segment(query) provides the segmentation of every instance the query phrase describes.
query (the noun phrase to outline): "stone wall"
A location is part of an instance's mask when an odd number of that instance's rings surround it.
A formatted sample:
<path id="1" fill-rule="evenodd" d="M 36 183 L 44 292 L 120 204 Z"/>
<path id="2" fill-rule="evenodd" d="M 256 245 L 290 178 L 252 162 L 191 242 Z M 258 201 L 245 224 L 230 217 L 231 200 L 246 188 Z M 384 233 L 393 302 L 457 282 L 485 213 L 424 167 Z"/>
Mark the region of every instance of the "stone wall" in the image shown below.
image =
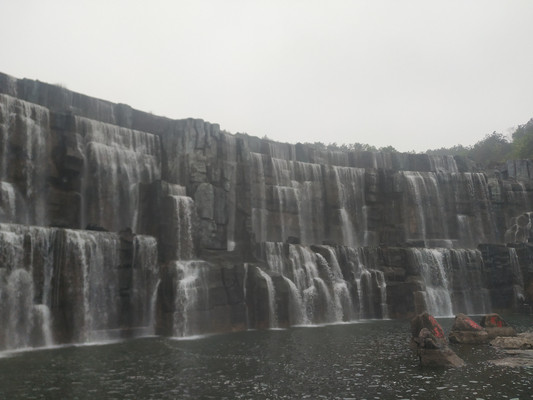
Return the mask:
<path id="1" fill-rule="evenodd" d="M 37 294 L 26 297 L 32 315 L 49 307 L 54 342 L 84 341 L 101 331 L 116 329 L 126 331 L 148 326 L 168 336 L 373 318 L 401 318 L 430 309 L 434 314 L 471 313 L 526 309 L 533 301 L 533 266 L 530 247 L 533 182 L 529 175 L 531 160 L 512 161 L 498 171 L 482 171 L 468 158 L 415 154 L 328 150 L 309 144 L 290 144 L 222 131 L 218 125 L 196 119 L 173 120 L 90 97 L 50 84 L 0 74 L 0 223 L 4 223 L 0 246 L 21 250 L 36 266 L 46 262 L 46 253 L 35 251 L 31 233 L 16 233 L 29 229 L 51 239 L 50 254 L 54 254 L 53 275 L 47 282 L 55 288 L 49 304 L 42 300 L 42 271 L 30 280 L 24 271 L 41 270 L 37 267 L 11 268 L 0 255 L 0 284 L 7 288 L 34 286 Z M 89 290 L 78 267 L 98 259 L 109 286 L 99 284 Z M 74 310 L 81 307 L 104 313 L 112 323 L 103 326 L 91 325 L 91 314 L 76 314 Z M 1 318 L 11 321 L 12 310 L 3 307 Z M 96 295 L 107 301 L 91 303 Z M 140 321 L 134 315 L 142 309 Z"/>

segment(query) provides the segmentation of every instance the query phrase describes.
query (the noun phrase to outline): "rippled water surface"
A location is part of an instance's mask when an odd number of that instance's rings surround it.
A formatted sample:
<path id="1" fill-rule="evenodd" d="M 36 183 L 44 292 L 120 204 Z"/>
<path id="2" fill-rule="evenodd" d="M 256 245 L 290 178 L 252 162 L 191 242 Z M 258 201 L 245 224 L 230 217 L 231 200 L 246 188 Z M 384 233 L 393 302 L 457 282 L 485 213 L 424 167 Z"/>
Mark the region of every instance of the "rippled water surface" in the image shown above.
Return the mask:
<path id="1" fill-rule="evenodd" d="M 454 370 L 422 370 L 409 347 L 409 323 L 405 321 L 374 321 L 353 324 L 265 331 L 252 331 L 206 337 L 193 340 L 176 340 L 165 338 L 147 338 L 95 346 L 66 347 L 2 355 L 0 359 L 0 399 L 7 399 L 218 399 L 222 398 L 267 399 L 482 399 L 533 399 L 533 368 L 492 367 L 487 361 L 502 356 L 489 346 L 464 346 L 453 348 L 467 363 L 467 367 Z M 533 317 L 515 321 L 520 330 L 533 329 Z M 452 320 L 443 320 L 443 326 L 449 327 Z"/>

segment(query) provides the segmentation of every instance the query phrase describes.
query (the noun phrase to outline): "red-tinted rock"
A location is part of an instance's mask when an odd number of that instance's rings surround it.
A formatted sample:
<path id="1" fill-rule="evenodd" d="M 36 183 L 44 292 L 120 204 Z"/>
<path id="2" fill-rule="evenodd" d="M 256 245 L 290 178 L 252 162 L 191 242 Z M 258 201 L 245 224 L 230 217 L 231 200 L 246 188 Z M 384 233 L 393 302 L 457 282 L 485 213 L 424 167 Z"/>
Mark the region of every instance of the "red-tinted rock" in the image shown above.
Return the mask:
<path id="1" fill-rule="evenodd" d="M 494 313 L 483 316 L 479 324 L 486 329 L 490 339 L 501 336 L 516 336 L 517 334 L 516 330 L 507 323 L 500 315 Z"/>
<path id="2" fill-rule="evenodd" d="M 411 320 L 411 332 L 413 338 L 418 338 L 421 331 L 425 328 L 430 331 L 435 338 L 435 340 L 441 343 L 446 344 L 446 337 L 442 328 L 435 318 L 426 312 L 418 315 Z"/>
<path id="3" fill-rule="evenodd" d="M 422 328 L 418 337 L 413 339 L 413 343 L 417 344 L 416 352 L 420 361 L 420 365 L 424 367 L 460 367 L 464 365 L 464 361 L 455 354 L 443 341 L 436 338 L 430 330 L 426 328 Z"/>
<path id="4" fill-rule="evenodd" d="M 459 314 L 455 317 L 455 321 L 449 336 L 450 343 L 477 344 L 487 343 L 489 339 L 489 336 L 486 330 L 467 316 L 463 314 Z"/>

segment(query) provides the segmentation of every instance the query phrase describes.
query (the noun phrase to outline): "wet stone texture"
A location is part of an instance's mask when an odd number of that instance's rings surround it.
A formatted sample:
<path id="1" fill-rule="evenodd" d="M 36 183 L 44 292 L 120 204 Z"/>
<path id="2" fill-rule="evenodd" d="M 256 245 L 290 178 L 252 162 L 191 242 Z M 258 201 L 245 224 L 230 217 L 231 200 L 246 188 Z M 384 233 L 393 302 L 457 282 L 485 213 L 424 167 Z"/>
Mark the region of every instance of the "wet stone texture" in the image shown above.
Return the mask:
<path id="1" fill-rule="evenodd" d="M 528 161 L 502 164 L 497 171 L 482 171 L 465 157 L 359 151 L 339 151 L 312 144 L 289 144 L 223 131 L 219 125 L 198 119 L 173 120 L 77 93 L 49 84 L 0 74 L 0 248 L 11 249 L 0 255 L 0 319 L 5 322 L 0 330 L 19 331 L 22 337 L 0 339 L 16 348 L 32 343 L 59 343 L 97 340 L 125 332 L 144 334 L 155 331 L 180 336 L 258 328 L 274 328 L 372 319 L 409 318 L 425 311 L 436 316 L 485 314 L 493 310 L 530 311 L 533 300 L 533 249 L 530 245 L 533 190 Z M 36 243 L 30 234 L 15 233 L 22 226 L 37 226 L 40 238 Z M 129 240 L 119 239 L 118 232 L 132 232 Z M 441 333 L 428 326 L 430 333 L 439 341 Z M 471 336 L 478 333 L 467 329 L 456 335 Z"/>
<path id="2" fill-rule="evenodd" d="M 449 339 L 451 343 L 474 344 L 483 344 L 489 342 L 489 336 L 486 330 L 467 316 L 463 314 L 458 314 L 455 318 L 454 324 L 449 334 Z"/>

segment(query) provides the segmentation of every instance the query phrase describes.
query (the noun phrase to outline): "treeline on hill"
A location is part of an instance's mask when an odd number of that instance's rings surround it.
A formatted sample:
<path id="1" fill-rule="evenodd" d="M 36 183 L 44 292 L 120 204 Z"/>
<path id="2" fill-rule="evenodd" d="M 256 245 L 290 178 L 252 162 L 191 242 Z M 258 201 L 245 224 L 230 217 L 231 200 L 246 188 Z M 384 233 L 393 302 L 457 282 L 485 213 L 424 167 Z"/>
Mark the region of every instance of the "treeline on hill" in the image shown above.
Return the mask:
<path id="1" fill-rule="evenodd" d="M 510 139 L 503 134 L 495 132 L 488 134 L 481 140 L 471 146 L 456 145 L 450 148 L 443 148 L 432 150 L 427 150 L 426 154 L 443 155 L 460 155 L 468 157 L 483 167 L 491 167 L 510 159 L 526 159 L 533 158 L 533 118 L 523 125 L 519 125 L 512 135 Z"/>
<path id="2" fill-rule="evenodd" d="M 467 157 L 484 167 L 491 167 L 511 159 L 526 159 L 533 158 L 533 118 L 523 125 L 519 125 L 509 140 L 504 134 L 495 132 L 488 134 L 481 140 L 471 146 L 456 145 L 449 148 L 429 149 L 424 153 L 435 155 L 458 155 Z M 343 144 L 331 143 L 327 145 L 320 142 L 310 144 L 318 148 L 331 150 L 352 151 L 367 151 L 398 152 L 395 148 L 391 146 L 377 148 L 371 145 L 359 143 L 347 144 Z"/>

